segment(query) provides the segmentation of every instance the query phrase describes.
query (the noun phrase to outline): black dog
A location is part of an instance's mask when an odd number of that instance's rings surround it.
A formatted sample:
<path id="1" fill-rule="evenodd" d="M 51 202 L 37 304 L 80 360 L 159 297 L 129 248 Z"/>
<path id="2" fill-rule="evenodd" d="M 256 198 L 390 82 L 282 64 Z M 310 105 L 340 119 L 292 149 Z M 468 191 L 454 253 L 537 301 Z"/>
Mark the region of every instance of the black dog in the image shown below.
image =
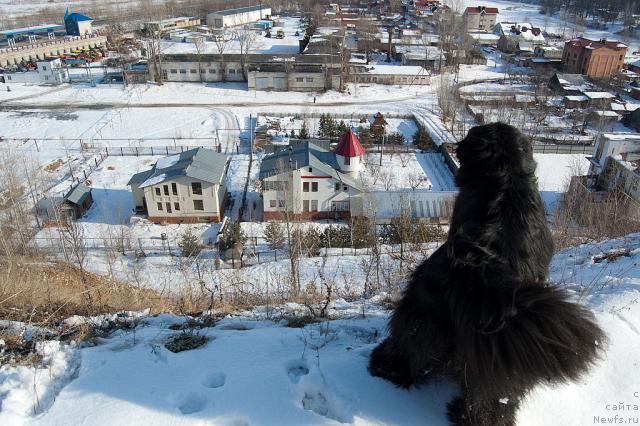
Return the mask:
<path id="1" fill-rule="evenodd" d="M 463 395 L 448 404 L 448 417 L 454 425 L 514 425 L 517 408 L 524 395 L 538 383 L 556 383 L 579 378 L 596 359 L 605 336 L 589 311 L 572 302 L 565 291 L 548 285 L 545 281 L 553 251 L 553 242 L 545 221 L 545 213 L 536 183 L 534 162 L 529 141 L 513 127 L 500 123 L 474 127 L 456 149 L 461 166 L 455 179 L 460 189 L 455 205 L 447 241 L 417 268 L 389 323 L 390 336 L 372 352 L 369 372 L 407 388 L 432 376 L 451 377 L 462 386 Z"/>

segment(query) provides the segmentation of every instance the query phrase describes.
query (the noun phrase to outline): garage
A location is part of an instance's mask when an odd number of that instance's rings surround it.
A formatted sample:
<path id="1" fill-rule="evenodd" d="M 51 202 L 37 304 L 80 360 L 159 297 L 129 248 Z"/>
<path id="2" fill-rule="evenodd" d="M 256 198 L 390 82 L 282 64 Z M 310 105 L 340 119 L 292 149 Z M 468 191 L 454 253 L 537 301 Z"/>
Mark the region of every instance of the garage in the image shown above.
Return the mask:
<path id="1" fill-rule="evenodd" d="M 286 90 L 287 86 L 287 77 L 273 77 L 274 89 L 279 90 Z"/>
<path id="2" fill-rule="evenodd" d="M 266 90 L 270 88 L 269 85 L 269 78 L 267 77 L 256 77 L 255 80 L 255 89 L 258 90 Z"/>

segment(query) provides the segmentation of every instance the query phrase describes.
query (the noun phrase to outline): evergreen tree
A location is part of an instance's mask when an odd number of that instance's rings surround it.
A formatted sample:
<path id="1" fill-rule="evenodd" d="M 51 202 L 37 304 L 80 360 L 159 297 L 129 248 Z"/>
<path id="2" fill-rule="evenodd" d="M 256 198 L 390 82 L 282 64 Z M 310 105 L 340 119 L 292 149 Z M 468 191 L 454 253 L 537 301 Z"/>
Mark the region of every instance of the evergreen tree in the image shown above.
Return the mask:
<path id="1" fill-rule="evenodd" d="M 416 146 L 422 150 L 432 150 L 436 148 L 436 145 L 430 135 L 423 126 L 419 126 L 416 132 L 413 137 L 413 142 Z"/>
<path id="2" fill-rule="evenodd" d="M 283 227 L 280 223 L 271 221 L 266 225 L 263 235 L 270 248 L 274 250 L 280 249 L 284 247 L 285 239 L 285 235 Z"/>
<path id="3" fill-rule="evenodd" d="M 337 126 L 337 137 L 339 137 L 339 138 L 343 136 L 348 132 L 349 128 L 343 120 L 341 120 Z"/>
<path id="4" fill-rule="evenodd" d="M 186 257 L 190 257 L 197 256 L 200 252 L 202 248 L 199 237 L 192 232 L 190 228 L 187 228 L 181 235 L 178 245 L 182 251 L 182 255 Z"/>
<path id="5" fill-rule="evenodd" d="M 309 139 L 310 137 L 308 129 L 305 121 L 303 121 L 302 126 L 299 132 L 298 137 L 300 139 Z"/>

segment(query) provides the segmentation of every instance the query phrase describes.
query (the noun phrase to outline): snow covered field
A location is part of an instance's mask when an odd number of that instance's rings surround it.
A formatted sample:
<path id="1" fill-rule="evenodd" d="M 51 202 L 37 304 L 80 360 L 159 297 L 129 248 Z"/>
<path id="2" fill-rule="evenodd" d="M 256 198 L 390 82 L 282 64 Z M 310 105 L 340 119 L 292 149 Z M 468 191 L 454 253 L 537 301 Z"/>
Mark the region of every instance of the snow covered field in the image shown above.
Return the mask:
<path id="1" fill-rule="evenodd" d="M 0 366 L 0 423 L 8 425 L 76 425 L 89 423 L 93 425 L 134 424 L 142 421 L 159 425 L 188 425 L 211 424 L 234 425 L 367 424 L 446 425 L 445 405 L 459 390 L 449 382 L 430 383 L 418 389 L 403 390 L 368 374 L 366 367 L 369 353 L 385 335 L 384 328 L 388 312 L 381 309 L 382 294 L 366 301 L 333 300 L 329 313 L 333 320 L 308 325 L 303 328 L 288 328 L 284 319 L 294 313 L 304 313 L 305 307 L 295 304 L 258 309 L 221 320 L 213 327 L 196 330 L 195 334 L 209 338 L 201 348 L 177 353 L 169 352 L 164 345 L 168 339 L 183 333 L 168 327 L 185 322 L 186 318 L 167 315 L 128 317 L 139 322 L 135 330 L 120 330 L 85 347 L 48 342 L 38 349 L 45 356 L 42 368 Z M 637 302 L 640 292 L 640 234 L 567 249 L 556 254 L 551 265 L 551 280 L 575 292 L 594 312 L 609 338 L 605 358 L 579 383 L 536 388 L 524 402 L 518 416 L 520 426 L 558 425 L 581 426 L 594 423 L 594 417 L 612 419 L 617 414 L 634 422 L 638 411 L 613 411 L 612 406 L 636 404 L 640 378 L 636 373 L 640 357 L 640 306 Z M 602 254 L 622 253 L 611 261 L 602 260 Z M 78 323 L 82 318 L 73 318 L 70 323 Z"/>

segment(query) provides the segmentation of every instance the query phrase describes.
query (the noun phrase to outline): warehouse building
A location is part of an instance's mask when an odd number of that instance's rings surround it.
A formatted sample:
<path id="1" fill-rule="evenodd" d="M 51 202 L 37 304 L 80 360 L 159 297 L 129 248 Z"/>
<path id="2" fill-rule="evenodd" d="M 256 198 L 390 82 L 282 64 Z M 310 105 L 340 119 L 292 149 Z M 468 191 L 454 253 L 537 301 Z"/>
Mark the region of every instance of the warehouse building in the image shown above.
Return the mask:
<path id="1" fill-rule="evenodd" d="M 244 7 L 219 11 L 208 14 L 206 18 L 206 24 L 211 27 L 218 29 L 242 25 L 258 21 L 262 19 L 269 18 L 271 15 L 271 9 L 269 6 L 261 5 Z"/>

